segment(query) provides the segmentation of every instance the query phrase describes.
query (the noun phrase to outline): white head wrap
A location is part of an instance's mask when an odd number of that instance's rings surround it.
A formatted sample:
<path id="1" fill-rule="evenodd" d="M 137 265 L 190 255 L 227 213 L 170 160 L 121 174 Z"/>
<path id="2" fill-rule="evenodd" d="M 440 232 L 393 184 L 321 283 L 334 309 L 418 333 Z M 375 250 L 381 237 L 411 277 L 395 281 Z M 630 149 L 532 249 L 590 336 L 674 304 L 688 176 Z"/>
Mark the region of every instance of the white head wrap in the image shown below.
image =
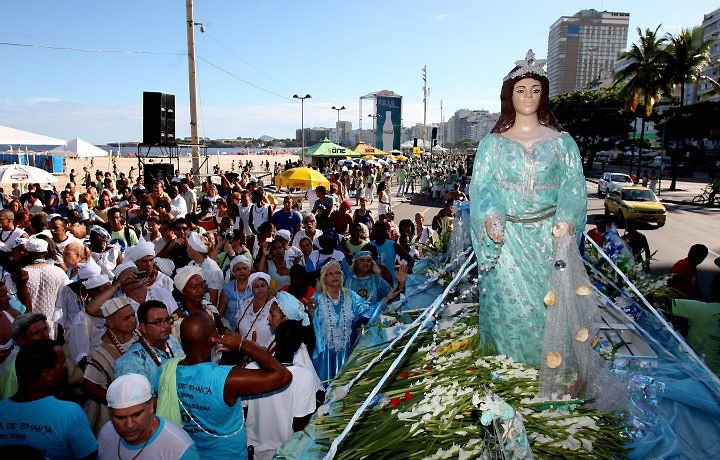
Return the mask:
<path id="1" fill-rule="evenodd" d="M 155 257 L 154 263 L 158 268 L 161 272 L 168 276 L 172 276 L 175 269 L 175 265 L 173 261 L 167 258 L 163 258 Z"/>
<path id="2" fill-rule="evenodd" d="M 249 267 L 249 268 L 252 267 L 252 263 L 244 254 L 240 254 L 233 258 L 230 263 L 230 269 L 231 273 L 233 269 L 235 265 L 239 263 L 243 264 Z"/>
<path id="3" fill-rule="evenodd" d="M 140 259 L 146 256 L 150 255 L 155 256 L 155 247 L 153 243 L 149 242 L 139 242 L 135 245 L 131 246 L 127 248 L 124 256 L 126 260 L 130 260 L 136 262 Z"/>
<path id="4" fill-rule="evenodd" d="M 290 231 L 285 229 L 282 229 L 275 232 L 275 237 L 279 237 L 288 242 L 290 241 L 291 237 Z"/>
<path id="5" fill-rule="evenodd" d="M 78 278 L 81 280 L 86 280 L 101 273 L 102 269 L 95 261 L 91 256 L 84 262 L 78 264 Z"/>
<path id="6" fill-rule="evenodd" d="M 265 281 L 269 286 L 271 279 L 270 275 L 264 272 L 255 272 L 251 274 L 250 275 L 248 279 L 248 283 L 251 288 L 253 284 L 256 280 L 261 279 Z"/>
<path id="7" fill-rule="evenodd" d="M 92 276 L 85 281 L 81 282 L 86 289 L 93 289 L 101 286 L 105 284 L 110 283 L 110 279 L 106 275 L 102 274 L 98 274 Z"/>
<path id="8" fill-rule="evenodd" d="M 137 267 L 134 262 L 130 261 L 124 261 L 123 263 L 119 265 L 115 268 L 114 272 L 116 279 L 120 277 L 120 276 L 124 271 L 128 269 L 133 268 L 137 269 Z"/>
<path id="9" fill-rule="evenodd" d="M 177 289 L 182 292 L 182 291 L 191 277 L 195 275 L 199 275 L 202 276 L 202 271 L 200 267 L 196 266 L 185 266 L 177 269 L 176 274 L 174 280 L 174 284 Z"/>
<path id="10" fill-rule="evenodd" d="M 208 254 L 208 246 L 203 241 L 202 236 L 195 232 L 191 232 L 187 240 L 190 247 L 196 251 L 204 254 Z"/>
<path id="11" fill-rule="evenodd" d="M 294 296 L 286 291 L 279 291 L 276 295 L 277 304 L 287 318 L 291 320 L 300 321 L 303 326 L 307 326 L 310 324 L 308 315 L 302 303 Z"/>

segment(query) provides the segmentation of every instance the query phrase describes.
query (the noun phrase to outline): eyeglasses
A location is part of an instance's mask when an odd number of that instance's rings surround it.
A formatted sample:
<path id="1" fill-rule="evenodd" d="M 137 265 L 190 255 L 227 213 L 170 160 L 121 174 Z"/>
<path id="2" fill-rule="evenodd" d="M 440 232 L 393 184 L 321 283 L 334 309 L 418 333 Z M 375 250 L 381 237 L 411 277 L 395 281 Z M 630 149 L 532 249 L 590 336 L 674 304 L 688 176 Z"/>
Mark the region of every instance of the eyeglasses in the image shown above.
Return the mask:
<path id="1" fill-rule="evenodd" d="M 175 321 L 176 320 L 172 317 L 167 317 L 164 319 L 159 319 L 151 322 L 149 321 L 144 322 L 144 324 L 149 324 L 153 325 L 157 327 L 160 327 L 164 325 L 172 326 L 172 325 Z"/>

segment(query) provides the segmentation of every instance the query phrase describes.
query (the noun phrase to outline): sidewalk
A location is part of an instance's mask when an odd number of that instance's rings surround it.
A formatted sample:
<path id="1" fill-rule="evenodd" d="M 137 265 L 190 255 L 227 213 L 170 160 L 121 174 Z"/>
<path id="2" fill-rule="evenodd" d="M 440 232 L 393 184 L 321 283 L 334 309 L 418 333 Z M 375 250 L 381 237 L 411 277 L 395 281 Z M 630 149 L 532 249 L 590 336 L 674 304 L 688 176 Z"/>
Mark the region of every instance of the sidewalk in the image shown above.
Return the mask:
<path id="1" fill-rule="evenodd" d="M 676 182 L 676 190 L 672 191 L 669 188 L 671 182 L 670 178 L 661 177 L 656 194 L 662 202 L 675 204 L 694 205 L 692 202 L 693 197 L 701 194 L 710 181 L 705 172 L 695 172 L 693 178 L 679 178 Z M 586 180 L 590 182 L 597 183 L 603 172 L 598 168 L 585 169 Z M 627 173 L 627 166 L 608 165 L 605 169 L 606 172 L 620 172 Z"/>

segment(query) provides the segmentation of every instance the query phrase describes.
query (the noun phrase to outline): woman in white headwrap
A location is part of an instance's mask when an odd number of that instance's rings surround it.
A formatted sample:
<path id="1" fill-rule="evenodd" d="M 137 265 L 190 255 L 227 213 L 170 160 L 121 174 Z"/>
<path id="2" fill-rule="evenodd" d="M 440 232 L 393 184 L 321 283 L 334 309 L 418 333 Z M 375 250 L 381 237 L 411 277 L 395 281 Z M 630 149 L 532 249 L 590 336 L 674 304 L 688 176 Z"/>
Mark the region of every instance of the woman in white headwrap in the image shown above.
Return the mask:
<path id="1" fill-rule="evenodd" d="M 317 390 L 323 390 L 321 382 L 316 372 L 310 356 L 315 344 L 315 334 L 308 315 L 303 304 L 291 294 L 285 291 L 277 292 L 275 303 L 273 302 L 267 319 L 270 326 L 273 331 L 282 323 L 288 320 L 295 320 L 300 322 L 302 327 L 303 333 L 302 342 L 299 349 L 294 355 L 293 364 L 304 367 L 312 372 L 313 378 Z M 268 349 L 270 353 L 275 353 L 275 341 L 274 338 Z"/>
<path id="2" fill-rule="evenodd" d="M 261 272 L 255 272 L 250 275 L 248 282 L 252 288 L 253 292 L 253 296 L 240 303 L 236 321 L 236 331 L 242 335 L 246 340 L 251 340 L 255 342 L 259 345 L 267 348 L 272 343 L 273 337 L 273 333 L 267 320 L 273 302 L 275 301 L 275 297 L 271 296 L 269 291 L 270 277 L 267 273 Z"/>
<path id="3" fill-rule="evenodd" d="M 167 275 L 162 272 L 156 264 L 155 244 L 145 241 L 140 241 L 136 245 L 128 247 L 124 255 L 125 259 L 135 263 L 139 271 L 145 273 L 145 284 L 149 287 L 159 287 L 167 290 L 172 291 L 173 287 L 173 280 Z"/>
<path id="4" fill-rule="evenodd" d="M 249 278 L 252 268 L 252 263 L 249 258 L 242 254 L 234 257 L 230 264 L 231 279 L 225 284 L 221 293 L 218 309 L 225 318 L 233 324 L 235 323 L 239 308 L 241 302 L 253 296 L 252 288 L 249 282 Z"/>
<path id="5" fill-rule="evenodd" d="M 114 269 L 123 262 L 123 258 L 119 245 L 115 243 L 110 244 L 111 234 L 104 228 L 98 225 L 93 225 L 90 229 L 89 236 L 91 256 L 102 269 L 102 273 L 106 275 L 111 279 L 115 276 Z"/>
<path id="6" fill-rule="evenodd" d="M 190 266 L 199 266 L 202 270 L 202 276 L 206 283 L 209 294 L 209 301 L 214 305 L 218 305 L 219 301 L 219 295 L 224 285 L 224 276 L 222 271 L 218 265 L 208 254 L 210 251 L 210 242 L 207 237 L 192 232 L 188 237 L 187 251 L 188 255 L 191 259 Z"/>
<path id="7" fill-rule="evenodd" d="M 183 318 L 200 311 L 204 311 L 213 318 L 220 334 L 228 329 L 227 324 L 223 323 L 219 313 L 215 306 L 211 304 L 204 298 L 205 290 L 204 282 L 201 268 L 196 266 L 186 266 L 178 269 L 174 278 L 174 286 L 180 292 L 182 299 L 180 306 L 176 311 L 174 315 L 175 321 L 173 325 L 173 335 L 180 336 L 179 331 Z"/>

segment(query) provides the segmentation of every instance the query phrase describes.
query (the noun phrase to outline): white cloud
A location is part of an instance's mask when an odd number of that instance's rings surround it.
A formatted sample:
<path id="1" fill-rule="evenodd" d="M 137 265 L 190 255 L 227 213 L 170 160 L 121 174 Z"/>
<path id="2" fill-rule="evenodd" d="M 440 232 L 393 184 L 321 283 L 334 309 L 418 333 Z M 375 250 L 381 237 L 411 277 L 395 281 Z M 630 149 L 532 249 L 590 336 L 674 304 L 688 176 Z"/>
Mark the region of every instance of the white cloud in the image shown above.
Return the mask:
<path id="1" fill-rule="evenodd" d="M 435 16 L 434 15 L 434 19 L 438 21 L 444 21 L 448 18 L 448 14 L 440 14 Z"/>

